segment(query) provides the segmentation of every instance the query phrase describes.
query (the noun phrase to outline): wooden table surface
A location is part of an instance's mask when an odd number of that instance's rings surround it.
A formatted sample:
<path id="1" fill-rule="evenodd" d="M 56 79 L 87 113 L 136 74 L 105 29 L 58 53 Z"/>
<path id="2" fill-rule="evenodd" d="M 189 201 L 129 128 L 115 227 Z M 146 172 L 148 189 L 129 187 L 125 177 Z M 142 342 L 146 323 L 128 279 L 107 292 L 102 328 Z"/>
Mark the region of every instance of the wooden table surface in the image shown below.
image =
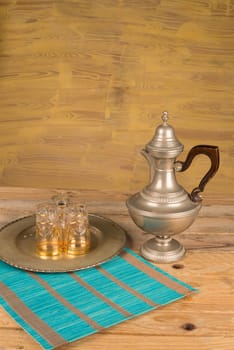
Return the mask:
<path id="1" fill-rule="evenodd" d="M 195 287 L 201 289 L 199 293 L 180 300 L 165 307 L 148 313 L 71 344 L 59 349 L 64 350 L 118 350 L 122 349 L 135 350 L 169 350 L 188 350 L 192 349 L 207 350 L 234 350 L 234 344 L 234 222 L 233 218 L 234 202 L 230 201 L 219 201 L 215 204 L 204 205 L 194 224 L 185 232 L 178 235 L 178 239 L 183 243 L 187 251 L 186 255 L 179 263 L 158 265 L 166 271 Z M 90 212 L 96 213 L 109 217 L 128 231 L 133 250 L 138 251 L 140 245 L 147 237 L 132 222 L 127 212 L 123 199 L 116 196 L 114 201 L 106 194 L 105 200 L 98 200 L 102 197 L 89 191 L 88 195 L 78 193 L 81 199 L 85 198 Z M 42 190 L 19 189 L 1 188 L 0 193 L 0 226 L 16 218 L 33 213 L 37 203 L 49 197 L 56 191 Z M 0 350 L 39 350 L 40 346 L 0 307 Z"/>

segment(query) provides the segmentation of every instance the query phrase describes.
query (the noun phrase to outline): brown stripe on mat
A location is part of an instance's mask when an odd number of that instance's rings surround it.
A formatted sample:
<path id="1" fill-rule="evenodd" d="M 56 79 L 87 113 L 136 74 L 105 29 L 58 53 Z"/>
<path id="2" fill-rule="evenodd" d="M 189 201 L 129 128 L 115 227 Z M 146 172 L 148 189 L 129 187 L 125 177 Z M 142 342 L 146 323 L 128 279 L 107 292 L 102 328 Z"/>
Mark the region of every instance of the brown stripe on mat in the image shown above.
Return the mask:
<path id="1" fill-rule="evenodd" d="M 150 299 L 149 299 L 143 295 L 139 293 L 132 288 L 127 285 L 123 282 L 121 281 L 103 268 L 104 267 L 98 266 L 95 268 L 97 269 L 107 277 L 111 280 L 116 283 L 129 292 L 146 303 L 154 307 L 156 306 L 160 306 L 160 305 L 154 302 Z"/>
<path id="2" fill-rule="evenodd" d="M 0 282 L 1 293 L 3 297 L 13 310 L 32 328 L 38 333 L 50 344 L 54 347 L 57 347 L 62 345 L 67 344 L 67 341 L 60 335 L 49 326 L 42 320 L 23 303 L 20 298 L 4 284 Z"/>
<path id="3" fill-rule="evenodd" d="M 126 310 L 103 295 L 94 288 L 87 283 L 75 274 L 71 272 L 71 276 L 81 285 L 87 289 L 93 294 L 97 297 L 101 299 L 106 303 L 110 305 L 111 307 L 115 309 L 126 317 L 129 317 L 133 315 Z"/>
<path id="4" fill-rule="evenodd" d="M 27 272 L 36 280 L 52 295 L 61 303 L 70 310 L 81 318 L 92 327 L 95 329 L 99 330 L 97 331 L 101 331 L 104 329 L 100 325 L 86 315 L 70 303 L 58 293 L 45 281 L 37 275 L 31 272 Z"/>
<path id="5" fill-rule="evenodd" d="M 122 253 L 122 258 L 151 277 L 155 279 L 163 284 L 169 288 L 174 290 L 179 293 L 184 295 L 192 293 L 191 292 L 191 290 L 190 290 L 184 286 L 181 285 L 175 281 L 172 280 L 158 271 L 153 269 L 153 268 L 148 265 L 145 264 L 140 261 L 135 257 L 126 251 L 123 255 Z"/>

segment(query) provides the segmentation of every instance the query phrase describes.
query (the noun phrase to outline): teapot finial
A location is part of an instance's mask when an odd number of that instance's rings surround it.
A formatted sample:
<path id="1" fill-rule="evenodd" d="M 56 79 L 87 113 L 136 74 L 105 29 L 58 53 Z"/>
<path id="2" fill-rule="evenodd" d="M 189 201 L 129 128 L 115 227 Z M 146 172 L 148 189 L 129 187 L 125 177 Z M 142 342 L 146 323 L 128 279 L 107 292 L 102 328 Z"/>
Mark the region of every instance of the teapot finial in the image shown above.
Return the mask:
<path id="1" fill-rule="evenodd" d="M 168 113 L 167 111 L 164 111 L 162 117 L 162 121 L 163 119 L 164 124 L 167 124 L 168 118 L 169 120 Z"/>

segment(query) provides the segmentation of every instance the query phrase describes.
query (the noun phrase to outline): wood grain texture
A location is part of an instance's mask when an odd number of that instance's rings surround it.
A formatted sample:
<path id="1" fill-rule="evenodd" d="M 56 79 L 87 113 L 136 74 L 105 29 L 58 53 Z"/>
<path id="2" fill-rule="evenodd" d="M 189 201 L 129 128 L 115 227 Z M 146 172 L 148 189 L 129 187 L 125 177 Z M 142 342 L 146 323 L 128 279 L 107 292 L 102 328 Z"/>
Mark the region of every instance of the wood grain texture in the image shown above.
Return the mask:
<path id="1" fill-rule="evenodd" d="M 207 195 L 215 194 L 232 197 L 234 193 L 233 164 L 234 108 L 233 92 L 234 86 L 234 0 L 207 0 L 203 1 L 167 0 L 121 0 L 117 1 L 99 0 L 5 0 L 0 2 L 0 185 L 46 188 L 59 188 L 108 191 L 119 193 L 132 193 L 142 188 L 148 179 L 148 169 L 139 151 L 151 138 L 163 110 L 168 110 L 179 138 L 186 147 L 181 159 L 185 158 L 186 154 L 193 145 L 205 143 L 219 145 L 221 153 L 221 166 L 219 172 L 206 189 Z M 178 176 L 188 191 L 195 187 L 210 164 L 206 157 L 199 157 L 190 170 Z"/>
<path id="2" fill-rule="evenodd" d="M 158 265 L 163 269 L 200 290 L 198 294 L 193 295 L 160 309 L 153 311 L 89 337 L 61 348 L 61 350 L 91 350 L 117 350 L 126 348 L 132 350 L 153 350 L 157 347 L 161 350 L 173 349 L 178 350 L 233 350 L 234 346 L 234 280 L 233 276 L 234 262 L 234 219 L 233 214 L 234 204 L 230 202 L 226 205 L 210 205 L 204 206 L 194 224 L 185 232 L 178 235 L 178 239 L 185 245 L 187 252 L 186 256 L 177 265 L 171 264 Z M 52 190 L 47 190 L 20 188 L 0 188 L 0 226 L 16 218 L 33 213 L 37 204 L 58 191 Z M 99 201 L 100 193 L 81 192 L 71 192 L 87 199 L 87 204 L 90 212 L 95 212 L 110 218 L 121 225 L 127 230 L 129 237 L 128 243 L 135 251 L 139 251 L 140 244 L 147 238 L 133 223 L 122 200 L 113 201 L 110 197 L 106 196 L 106 202 Z M 4 310 L 0 308 L 0 350 L 38 350 L 41 348 L 16 323 Z M 186 330 L 192 324 L 192 330 Z"/>

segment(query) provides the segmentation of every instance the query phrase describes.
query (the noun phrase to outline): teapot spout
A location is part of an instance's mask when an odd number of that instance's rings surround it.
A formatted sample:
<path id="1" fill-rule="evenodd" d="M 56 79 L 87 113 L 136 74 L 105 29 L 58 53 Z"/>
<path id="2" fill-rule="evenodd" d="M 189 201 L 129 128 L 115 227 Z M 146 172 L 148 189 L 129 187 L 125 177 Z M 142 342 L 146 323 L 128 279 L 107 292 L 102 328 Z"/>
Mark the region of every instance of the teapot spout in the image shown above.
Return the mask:
<path id="1" fill-rule="evenodd" d="M 150 154 L 147 149 L 143 148 L 141 151 L 141 154 L 145 157 L 149 164 L 150 168 L 150 172 L 149 181 L 152 182 L 153 180 L 153 179 L 155 172 L 154 163 L 154 159 Z"/>

